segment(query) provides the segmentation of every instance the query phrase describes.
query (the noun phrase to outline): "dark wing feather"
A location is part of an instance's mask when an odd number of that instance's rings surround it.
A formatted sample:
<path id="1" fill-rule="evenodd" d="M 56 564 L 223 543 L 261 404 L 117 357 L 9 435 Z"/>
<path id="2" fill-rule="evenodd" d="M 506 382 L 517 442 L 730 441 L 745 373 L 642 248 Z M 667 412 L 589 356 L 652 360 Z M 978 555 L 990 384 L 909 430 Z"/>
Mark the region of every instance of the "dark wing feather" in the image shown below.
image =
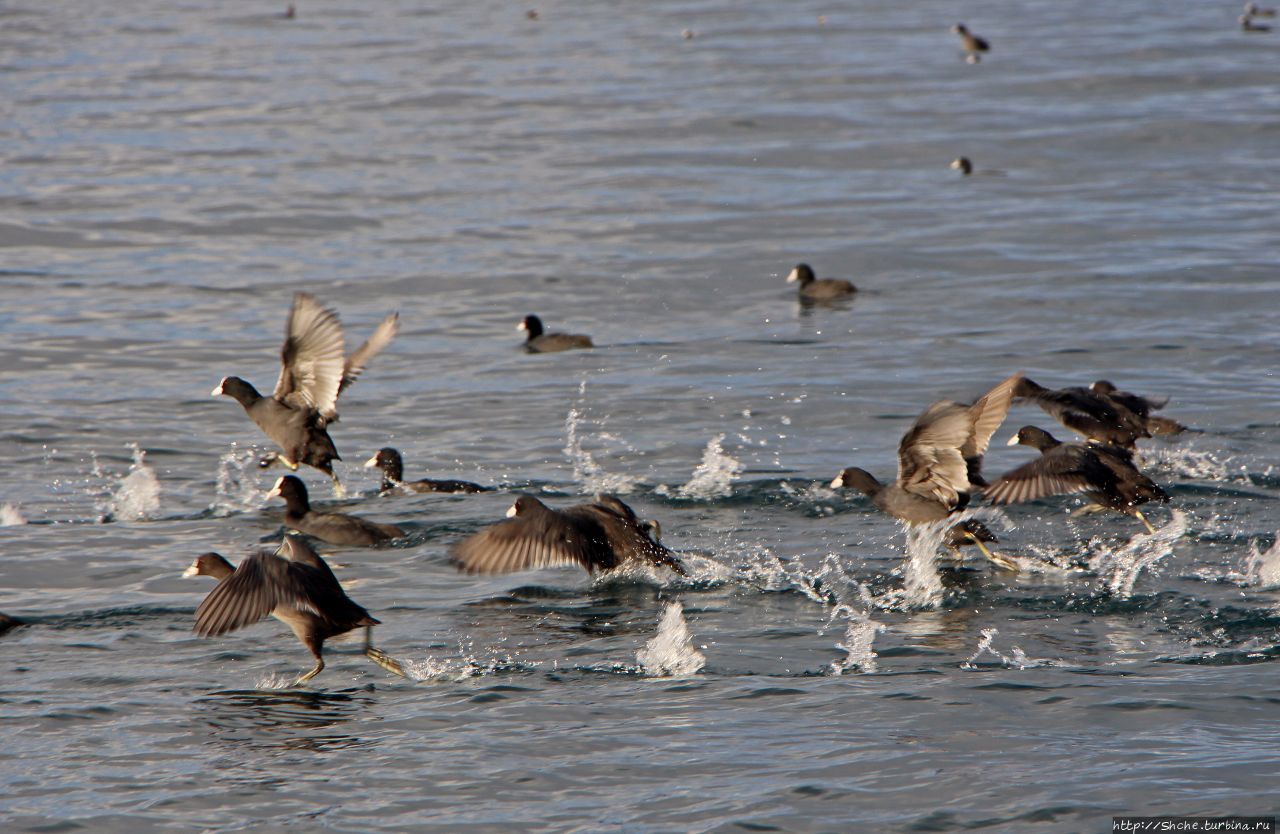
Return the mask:
<path id="1" fill-rule="evenodd" d="M 562 511 L 539 508 L 492 525 L 455 544 L 452 549 L 451 559 L 459 569 L 469 573 L 505 573 L 535 568 L 569 564 L 577 564 L 589 570 L 599 567 L 599 551 L 604 535 L 597 521 L 582 516 L 577 507 Z"/>
<path id="2" fill-rule="evenodd" d="M 295 408 L 318 411 L 322 415 L 333 413 L 344 374 L 345 342 L 341 325 L 335 312 L 322 306 L 314 297 L 305 293 L 296 293 L 289 317 L 281 356 L 282 368 L 273 397 Z"/>
<path id="3" fill-rule="evenodd" d="M 1075 444 L 1062 444 L 1049 450 L 1038 459 L 1029 462 L 1005 474 L 984 490 L 985 497 L 994 503 L 1005 504 L 1030 501 L 1053 495 L 1080 492 L 1089 492 L 1106 488 L 1115 482 L 1115 475 L 1088 449 Z"/>
<path id="4" fill-rule="evenodd" d="M 203 636 L 220 635 L 256 622 L 269 615 L 279 605 L 285 602 L 305 607 L 304 596 L 288 578 L 289 563 L 274 554 L 260 553 L 245 558 L 232 575 L 225 579 L 207 595 L 196 611 L 195 632 Z"/>

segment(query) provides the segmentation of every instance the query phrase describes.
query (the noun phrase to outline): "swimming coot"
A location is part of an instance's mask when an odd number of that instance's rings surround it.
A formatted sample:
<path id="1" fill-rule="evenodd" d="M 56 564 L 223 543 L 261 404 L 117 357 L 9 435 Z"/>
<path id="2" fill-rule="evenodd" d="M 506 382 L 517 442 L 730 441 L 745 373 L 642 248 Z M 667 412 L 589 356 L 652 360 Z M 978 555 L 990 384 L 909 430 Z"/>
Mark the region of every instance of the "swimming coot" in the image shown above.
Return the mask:
<path id="1" fill-rule="evenodd" d="M 297 679 L 293 685 L 303 684 L 324 669 L 322 650 L 324 641 L 361 627 L 365 627 L 365 654 L 384 669 L 401 676 L 405 675 L 401 664 L 371 645 L 371 626 L 381 623 L 349 598 L 324 560 L 299 537 L 287 535 L 278 551 L 252 554 L 235 567 L 218 553 L 211 552 L 199 555 L 183 576 L 210 576 L 220 581 L 197 608 L 194 631 L 201 636 L 218 636 L 254 623 L 270 615 L 286 623 L 317 660 L 314 668 Z"/>
<path id="2" fill-rule="evenodd" d="M 268 497 L 281 497 L 286 503 L 284 522 L 286 527 L 335 545 L 370 546 L 382 544 L 405 535 L 402 529 L 393 525 L 372 522 L 349 514 L 334 512 L 320 512 L 311 509 L 305 484 L 295 476 L 283 476 L 277 480 Z"/>
<path id="3" fill-rule="evenodd" d="M 855 286 L 847 280 L 829 278 L 817 279 L 813 270 L 807 263 L 800 263 L 795 266 L 786 279 L 787 283 L 798 283 L 799 287 L 798 293 L 802 300 L 821 301 L 843 298 L 853 295 L 857 291 Z"/>
<path id="4" fill-rule="evenodd" d="M 531 495 L 519 495 L 507 513 L 508 519 L 487 527 L 454 545 L 451 556 L 456 566 L 465 572 L 493 574 L 568 564 L 578 564 L 590 573 L 609 570 L 628 562 L 644 562 L 669 568 L 678 574 L 685 575 L 685 569 L 673 552 L 658 543 L 643 526 L 629 506 L 613 496 L 599 496 L 594 503 L 571 506 L 561 510 L 551 509 Z"/>
<path id="5" fill-rule="evenodd" d="M 467 481 L 451 480 L 421 479 L 409 482 L 403 481 L 403 466 L 401 454 L 395 448 L 385 447 L 364 463 L 365 467 L 380 469 L 383 476 L 380 489 L 383 493 L 399 489 L 422 493 L 476 493 L 489 490 L 487 488 Z"/>
<path id="6" fill-rule="evenodd" d="M 582 349 L 594 347 L 591 337 L 585 335 L 560 333 L 546 333 L 539 317 L 535 315 L 528 315 L 517 325 L 517 329 L 527 333 L 524 346 L 528 352 L 534 353 L 563 351 L 573 349 Z"/>

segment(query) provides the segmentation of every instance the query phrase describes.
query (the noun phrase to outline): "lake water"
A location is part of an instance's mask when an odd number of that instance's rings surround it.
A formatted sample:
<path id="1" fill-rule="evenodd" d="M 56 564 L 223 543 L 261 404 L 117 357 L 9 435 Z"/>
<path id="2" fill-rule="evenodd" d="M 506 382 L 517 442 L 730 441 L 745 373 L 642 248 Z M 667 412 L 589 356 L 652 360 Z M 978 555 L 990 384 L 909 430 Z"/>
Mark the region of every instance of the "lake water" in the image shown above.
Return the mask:
<path id="1" fill-rule="evenodd" d="M 547 2 L 532 21 L 523 5 L 302 2 L 293 21 L 266 3 L 14 2 L 0 6 L 0 454 L 0 610 L 31 623 L 0 638 L 0 828 L 7 831 L 674 832 L 1109 831 L 1113 814 L 1275 814 L 1280 760 L 1280 614 L 1277 218 L 1280 134 L 1279 35 L 1240 32 L 1237 3 L 899 3 Z M 861 497 L 825 486 L 848 464 L 891 477 L 900 435 L 931 401 L 973 398 L 1017 369 L 1052 387 L 1110 378 L 1128 390 L 1171 397 L 1167 412 L 1198 430 L 1142 446 L 1144 465 L 1174 500 L 1151 510 L 1156 536 L 1120 514 L 1071 519 L 1077 498 L 981 512 L 1023 572 L 941 562 Z M 400 681 L 336 642 L 322 674 L 301 690 L 286 687 L 311 659 L 276 621 L 210 640 L 191 634 L 192 612 L 213 583 L 179 576 L 196 554 L 213 548 L 233 558 L 279 535 L 282 509 L 253 460 L 272 448 L 233 401 L 207 394 L 228 373 L 271 388 L 289 299 L 303 289 L 339 309 L 353 346 L 390 310 L 400 310 L 404 330 L 347 395 L 334 433 L 349 499 L 337 502 L 321 475 L 303 473 L 319 503 L 406 526 L 410 538 L 388 549 L 327 548 L 352 596 L 383 621 L 376 641 L 414 672 Z M 482 578 L 458 575 L 446 561 L 449 543 L 500 518 L 519 489 L 564 507 L 604 489 L 622 494 L 692 565 L 688 581 L 639 572 L 593 580 L 570 568 Z M 461 477 L 502 488 L 486 495 L 381 497 L 362 461 L 385 444 L 404 451 L 407 477 Z M 799 260 L 861 287 L 853 303 L 804 310 L 783 278 Z M 514 327 L 526 313 L 596 340 L 594 351 L 526 356 Z M 1022 424 L 1051 425 L 1037 409 L 1017 406 L 998 435 L 986 471 L 997 475 L 1034 454 L 1001 445 Z M 950 25 L 962 20 L 994 46 L 979 65 L 966 64 Z M 975 162 L 970 178 L 947 168 L 961 154 Z"/>

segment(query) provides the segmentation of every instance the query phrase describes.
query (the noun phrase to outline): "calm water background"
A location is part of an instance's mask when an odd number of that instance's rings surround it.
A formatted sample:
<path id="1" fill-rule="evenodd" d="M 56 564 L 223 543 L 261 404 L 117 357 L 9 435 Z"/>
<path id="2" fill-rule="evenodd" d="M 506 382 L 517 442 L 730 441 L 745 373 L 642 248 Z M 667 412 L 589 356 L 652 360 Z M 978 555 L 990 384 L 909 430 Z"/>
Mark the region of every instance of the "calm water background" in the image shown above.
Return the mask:
<path id="1" fill-rule="evenodd" d="M 7 831 L 297 830 L 372 831 L 1106 831 L 1113 813 L 1275 813 L 1280 760 L 1280 553 L 1274 551 L 1280 302 L 1276 279 L 1280 36 L 1241 34 L 1236 3 L 908 3 L 550 2 L 532 22 L 519 4 L 302 3 L 295 21 L 260 3 L 17 2 L 0 3 L 0 505 L 0 610 L 34 623 L 0 638 L 0 827 Z M 899 435 L 933 399 L 973 397 L 1016 369 L 1054 386 L 1111 378 L 1130 390 L 1172 397 L 1169 413 L 1203 430 L 1143 451 L 1151 472 L 1175 497 L 1152 540 L 1122 516 L 1068 520 L 1069 499 L 1012 509 L 1000 548 L 1028 566 L 1017 577 L 976 564 L 942 568 L 942 588 L 903 590 L 912 575 L 939 576 L 920 553 L 904 572 L 904 534 L 864 500 L 823 486 L 849 463 L 891 476 Z M 210 583 L 178 577 L 199 551 L 232 554 L 278 535 L 280 511 L 253 456 L 270 448 L 234 402 L 206 394 L 227 373 L 270 387 L 290 295 L 308 290 L 340 310 L 353 345 L 390 309 L 401 311 L 404 332 L 348 395 L 335 434 L 352 500 L 338 504 L 315 472 L 305 475 L 319 499 L 409 527 L 411 539 L 389 550 L 334 550 L 354 597 L 383 620 L 378 642 L 411 665 L 418 681 L 394 680 L 342 643 L 309 689 L 280 689 L 310 661 L 278 622 L 208 641 L 190 634 L 191 615 Z M 689 583 L 642 575 L 591 581 L 572 569 L 481 579 L 459 576 L 446 564 L 447 543 L 502 516 L 511 495 L 379 497 L 361 461 L 388 443 L 404 450 L 408 476 L 460 476 L 568 504 L 603 487 L 623 492 L 697 568 Z M 802 311 L 781 278 L 800 259 L 863 288 L 853 304 Z M 526 357 L 513 326 L 526 312 L 597 340 L 592 352 Z M 994 43 L 991 56 L 969 67 L 946 28 L 961 19 Z M 637 659 L 673 602 L 657 653 L 698 673 L 671 677 Z M 987 460 L 997 474 L 1031 454 L 1001 446 Z M 1044 416 L 1019 407 L 996 439 Z M 980 172 L 962 179 L 946 165 L 964 153 Z"/>

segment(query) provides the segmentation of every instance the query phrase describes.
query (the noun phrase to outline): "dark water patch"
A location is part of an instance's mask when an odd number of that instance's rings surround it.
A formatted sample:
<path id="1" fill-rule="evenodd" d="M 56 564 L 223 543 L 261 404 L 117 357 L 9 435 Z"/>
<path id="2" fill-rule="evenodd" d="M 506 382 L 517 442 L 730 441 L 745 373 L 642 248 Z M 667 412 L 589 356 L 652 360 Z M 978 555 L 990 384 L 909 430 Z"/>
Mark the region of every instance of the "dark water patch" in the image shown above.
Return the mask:
<path id="1" fill-rule="evenodd" d="M 1045 686 L 1013 681 L 998 681 L 990 683 L 978 685 L 970 688 L 976 690 L 987 690 L 1020 692 L 1053 691 L 1057 687 L 1049 686 Z"/>
<path id="2" fill-rule="evenodd" d="M 1271 646 L 1265 648 L 1245 650 L 1217 650 L 1201 654 L 1182 656 L 1169 656 L 1157 658 L 1155 662 L 1194 666 L 1241 666 L 1272 662 L 1280 658 L 1280 646 Z"/>
<path id="3" fill-rule="evenodd" d="M 1193 711 L 1194 707 L 1189 705 L 1162 699 L 1154 699 L 1134 700 L 1120 699 L 1089 705 L 1088 709 L 1099 710 L 1112 710 L 1124 712 L 1137 712 L 1157 710 Z"/>
<path id="4" fill-rule="evenodd" d="M 779 697 L 798 696 L 806 694 L 804 690 L 785 687 L 764 687 L 741 695 L 731 696 L 730 700 L 737 701 Z"/>

